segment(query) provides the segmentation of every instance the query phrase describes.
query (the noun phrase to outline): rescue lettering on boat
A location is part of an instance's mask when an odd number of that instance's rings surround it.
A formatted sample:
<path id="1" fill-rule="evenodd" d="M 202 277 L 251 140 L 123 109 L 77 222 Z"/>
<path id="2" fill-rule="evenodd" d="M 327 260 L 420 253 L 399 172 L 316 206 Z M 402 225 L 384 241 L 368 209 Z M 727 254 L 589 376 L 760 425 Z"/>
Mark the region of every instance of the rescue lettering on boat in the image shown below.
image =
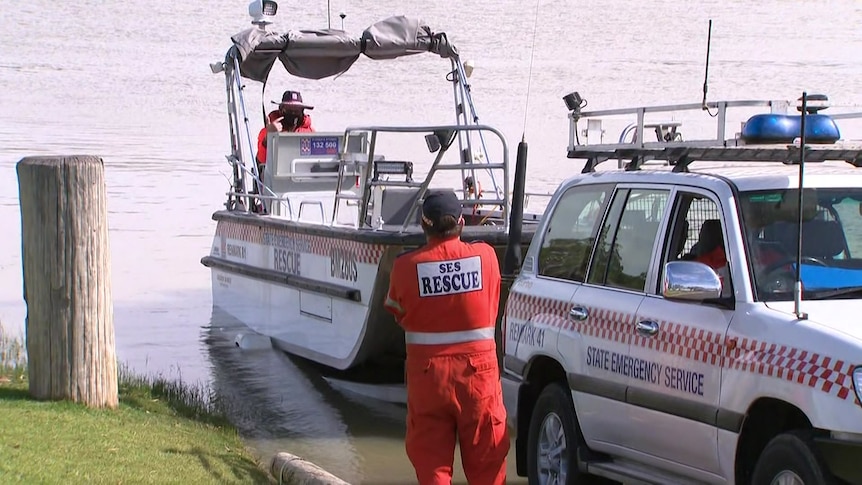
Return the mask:
<path id="1" fill-rule="evenodd" d="M 263 244 L 269 246 L 273 246 L 273 269 L 280 272 L 295 275 L 301 275 L 301 253 L 311 253 L 311 246 L 308 239 L 301 237 L 292 237 L 291 235 L 281 234 L 265 231 L 263 234 Z"/>
<path id="2" fill-rule="evenodd" d="M 482 290 L 483 285 L 481 256 L 473 256 L 466 258 L 446 261 L 421 263 L 417 264 L 417 273 L 420 297 L 426 297 L 456 294 Z"/>
<path id="3" fill-rule="evenodd" d="M 301 275 L 301 253 L 278 248 L 273 248 L 274 262 L 274 270 L 288 274 Z"/>

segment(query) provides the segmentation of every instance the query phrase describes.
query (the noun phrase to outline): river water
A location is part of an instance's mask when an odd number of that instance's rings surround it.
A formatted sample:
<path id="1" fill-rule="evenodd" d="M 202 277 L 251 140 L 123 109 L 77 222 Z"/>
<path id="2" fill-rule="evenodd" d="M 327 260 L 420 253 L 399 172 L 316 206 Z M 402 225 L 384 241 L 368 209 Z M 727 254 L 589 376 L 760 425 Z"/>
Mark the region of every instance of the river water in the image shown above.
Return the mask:
<path id="1" fill-rule="evenodd" d="M 0 34 L 0 219 L 0 323 L 14 332 L 22 332 L 26 307 L 23 303 L 16 162 L 28 155 L 94 154 L 105 159 L 113 269 L 114 314 L 119 358 L 136 371 L 210 384 L 224 394 L 244 397 L 248 404 L 237 417 L 251 444 L 264 458 L 277 450 L 295 451 L 354 483 L 410 483 L 413 473 L 403 451 L 403 407 L 376 403 L 336 391 L 317 373 L 270 349 L 242 350 L 233 347 L 234 324 L 212 312 L 209 271 L 198 262 L 208 251 L 215 225 L 209 216 L 222 205 L 228 171 L 224 156 L 229 150 L 223 76 L 211 74 L 208 63 L 222 60 L 232 34 L 248 26 L 247 2 L 222 0 L 129 2 L 86 0 L 67 2 L 6 2 Z M 568 136 L 563 95 L 576 89 L 589 102 L 588 109 L 701 101 L 709 19 L 713 20 L 709 73 L 709 99 L 796 99 L 804 91 L 828 94 L 832 104 L 862 106 L 862 3 L 855 1 L 710 0 L 693 3 L 616 0 L 553 1 L 477 0 L 470 2 L 397 0 L 335 1 L 281 2 L 278 28 L 321 28 L 327 25 L 327 3 L 331 3 L 333 28 L 342 25 L 337 12 L 345 11 L 344 29 L 356 32 L 391 14 L 420 16 L 435 30 L 444 31 L 476 68 L 470 83 L 480 120 L 503 131 L 512 149 L 524 134 L 530 147 L 528 192 L 546 192 L 581 167 L 564 157 Z M 306 81 L 275 71 L 268 84 L 267 99 L 277 99 L 284 88 L 298 89 L 316 109 L 312 112 L 317 130 L 336 131 L 355 124 L 451 123 L 451 88 L 444 80 L 449 61 L 418 56 L 386 63 L 360 59 L 351 71 L 334 80 Z M 250 83 L 251 114 L 259 112 L 259 84 Z"/>

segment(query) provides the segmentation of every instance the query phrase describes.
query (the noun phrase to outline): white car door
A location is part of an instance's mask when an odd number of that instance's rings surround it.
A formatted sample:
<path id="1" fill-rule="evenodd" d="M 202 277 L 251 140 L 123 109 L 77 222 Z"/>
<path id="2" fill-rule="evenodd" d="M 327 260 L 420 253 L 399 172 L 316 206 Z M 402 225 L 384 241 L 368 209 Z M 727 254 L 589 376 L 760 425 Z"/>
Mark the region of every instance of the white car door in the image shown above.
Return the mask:
<path id="1" fill-rule="evenodd" d="M 633 448 L 661 464 L 675 463 L 676 471 L 704 480 L 711 478 L 698 472 L 718 473 L 717 424 L 721 371 L 720 362 L 724 338 L 733 315 L 727 300 L 720 302 L 676 301 L 664 298 L 661 293 L 664 266 L 667 261 L 692 260 L 708 263 L 722 279 L 722 299 L 732 296 L 728 265 L 739 261 L 727 261 L 727 231 L 717 199 L 709 192 L 693 188 L 676 191 L 668 224 L 668 236 L 656 249 L 657 277 L 638 311 L 636 326 L 630 330 L 631 356 L 657 369 L 654 374 L 632 376 L 628 398 L 631 408 L 633 426 L 655 430 L 674 430 L 660 433 L 632 433 L 630 443 Z"/>
<path id="2" fill-rule="evenodd" d="M 613 184 L 579 184 L 569 188 L 556 200 L 547 216 L 548 222 L 542 234 L 534 236 L 542 239 L 537 255 L 530 255 L 525 261 L 520 276 L 511 289 L 507 302 L 505 329 L 505 352 L 513 366 L 523 366 L 539 353 L 557 358 L 559 346 L 555 343 L 557 335 L 568 322 L 572 296 L 577 291 L 584 279 L 595 235 L 607 202 L 613 190 Z"/>
<path id="3" fill-rule="evenodd" d="M 628 336 L 633 325 L 636 312 L 643 299 L 654 239 L 669 195 L 669 189 L 649 189 L 620 185 L 614 195 L 599 233 L 584 285 L 579 288 L 572 298 L 569 322 L 559 340 L 560 351 L 573 360 L 566 365 L 574 370 L 569 377 L 582 430 L 589 446 L 594 450 L 618 453 L 627 448 L 632 431 L 629 408 L 626 399 L 628 385 L 635 364 L 630 357 Z"/>

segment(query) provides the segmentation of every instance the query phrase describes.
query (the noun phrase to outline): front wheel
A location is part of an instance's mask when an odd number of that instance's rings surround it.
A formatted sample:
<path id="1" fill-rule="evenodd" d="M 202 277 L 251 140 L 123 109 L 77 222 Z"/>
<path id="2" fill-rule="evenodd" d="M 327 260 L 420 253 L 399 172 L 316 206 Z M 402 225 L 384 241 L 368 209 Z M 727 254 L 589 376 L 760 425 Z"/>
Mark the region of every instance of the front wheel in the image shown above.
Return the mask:
<path id="1" fill-rule="evenodd" d="M 584 476 L 577 468 L 577 448 L 583 446 L 584 440 L 576 420 L 570 392 L 558 383 L 552 383 L 543 389 L 534 407 L 529 428 L 527 455 L 529 484 L 554 485 L 570 485 L 583 482 Z"/>
<path id="2" fill-rule="evenodd" d="M 821 458 L 813 446 L 812 441 L 808 433 L 797 431 L 778 435 L 769 442 L 757 462 L 754 470 L 752 484 L 757 485 L 824 485 L 833 483 L 830 475 Z"/>

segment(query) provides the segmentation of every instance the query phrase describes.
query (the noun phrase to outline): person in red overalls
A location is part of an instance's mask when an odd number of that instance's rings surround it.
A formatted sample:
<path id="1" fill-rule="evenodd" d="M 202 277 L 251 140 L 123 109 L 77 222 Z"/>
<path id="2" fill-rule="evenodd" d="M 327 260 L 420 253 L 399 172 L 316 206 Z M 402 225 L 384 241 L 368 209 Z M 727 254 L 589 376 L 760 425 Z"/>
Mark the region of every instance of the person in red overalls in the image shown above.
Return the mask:
<path id="1" fill-rule="evenodd" d="M 454 192 L 432 192 L 425 198 L 422 208 L 421 224 L 427 239 L 426 245 L 398 256 L 393 263 L 388 294 L 385 305 L 404 329 L 406 345 L 407 423 L 405 448 L 420 485 L 451 484 L 455 444 L 458 439 L 465 476 L 471 485 L 489 485 L 504 484 L 506 480 L 506 459 L 510 446 L 494 337 L 501 283 L 499 263 L 494 249 L 485 242 L 465 243 L 459 238 L 464 224 L 461 204 Z"/>
<path id="2" fill-rule="evenodd" d="M 313 106 L 304 104 L 300 92 L 288 90 L 284 91 L 281 102 L 270 101 L 274 104 L 278 104 L 278 109 L 271 111 L 268 115 L 268 123 L 259 131 L 256 157 L 258 165 L 266 165 L 266 133 L 271 132 L 314 132 L 310 116 L 304 113 L 306 109 L 313 110 Z"/>
<path id="3" fill-rule="evenodd" d="M 268 121 L 258 134 L 256 159 L 259 179 L 263 182 L 265 166 L 267 159 L 267 132 L 314 132 L 310 116 L 304 113 L 306 109 L 313 110 L 313 106 L 304 104 L 300 92 L 288 90 L 284 91 L 281 102 L 270 101 L 274 104 L 279 104 L 278 109 L 270 112 L 267 116 Z M 252 190 L 253 194 L 261 193 L 256 181 Z M 260 206 L 255 209 L 260 211 Z"/>

